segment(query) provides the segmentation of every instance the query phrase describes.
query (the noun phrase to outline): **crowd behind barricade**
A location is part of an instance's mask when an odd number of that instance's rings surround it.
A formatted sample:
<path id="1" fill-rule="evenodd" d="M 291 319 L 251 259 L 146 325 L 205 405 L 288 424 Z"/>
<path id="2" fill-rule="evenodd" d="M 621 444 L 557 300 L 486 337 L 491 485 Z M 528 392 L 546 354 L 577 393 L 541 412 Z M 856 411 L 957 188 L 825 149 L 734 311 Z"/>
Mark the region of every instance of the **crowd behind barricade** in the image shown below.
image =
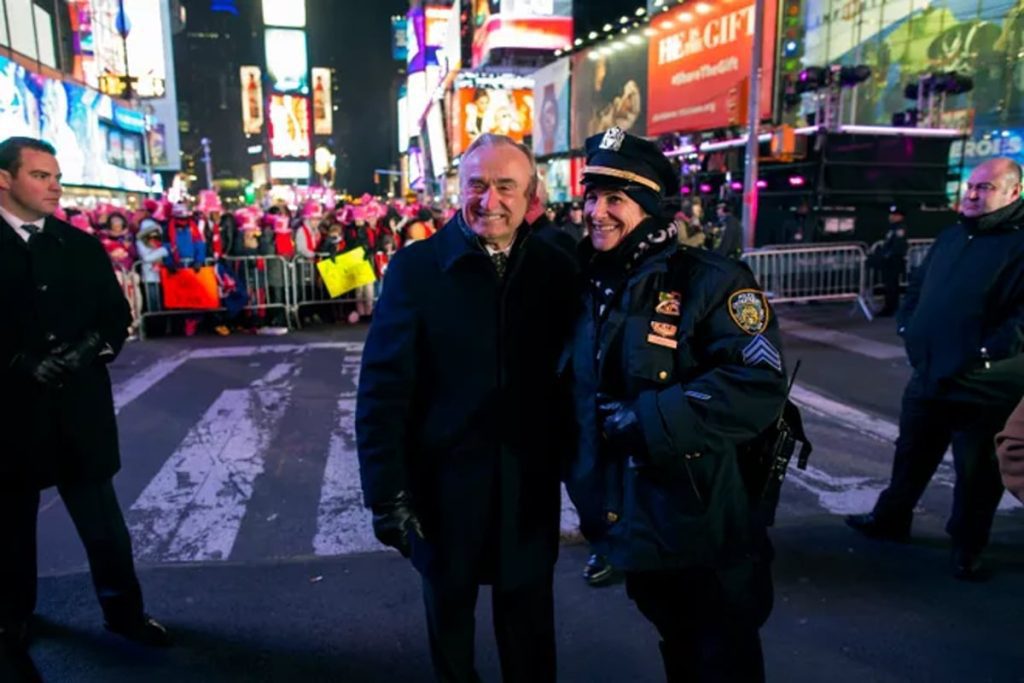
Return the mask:
<path id="1" fill-rule="evenodd" d="M 77 228 L 98 238 L 110 257 L 115 273 L 132 309 L 134 333 L 144 332 L 146 336 L 175 334 L 194 335 L 199 329 L 225 335 L 235 332 L 285 333 L 293 310 L 300 323 L 339 322 L 357 323 L 369 317 L 390 259 L 399 247 L 431 236 L 454 212 L 420 204 L 412 195 L 402 200 L 383 201 L 365 194 L 330 207 L 311 199 L 296 207 L 281 203 L 264 207 L 248 205 L 229 212 L 215 197 L 202 196 L 195 204 L 148 198 L 137 212 L 101 203 L 93 209 L 63 208 L 56 215 Z M 167 306 L 164 284 L 182 268 L 198 268 L 213 267 L 221 309 L 204 314 Z M 377 280 L 337 298 L 325 293 L 314 266 L 319 260 L 350 252 L 360 248 Z M 298 300 L 288 302 L 286 291 L 293 276 Z"/>
<path id="2" fill-rule="evenodd" d="M 284 203 L 225 210 L 214 193 L 205 191 L 195 203 L 148 198 L 137 212 L 102 202 L 93 209 L 63 208 L 56 215 L 83 231 L 96 236 L 105 248 L 133 313 L 133 332 L 150 336 L 195 334 L 201 330 L 225 336 L 235 332 L 284 334 L 292 316 L 295 323 L 356 323 L 369 319 L 390 259 L 404 245 L 432 236 L 456 211 L 423 204 L 413 194 L 398 200 L 382 200 L 367 194 L 328 206 L 312 199 L 294 207 Z M 674 216 L 681 243 L 738 258 L 741 251 L 741 229 L 727 204 L 718 204 L 715 217 L 707 218 L 700 199 L 683 199 Z M 213 267 L 220 304 L 219 310 L 203 313 L 166 305 L 165 292 L 166 279 L 184 268 L 195 268 Z M 319 260 L 361 249 L 377 280 L 335 298 L 326 292 L 316 267 Z M 547 205 L 546 219 L 578 241 L 587 235 L 581 202 Z M 288 299 L 288 286 L 294 288 L 294 301 Z"/>

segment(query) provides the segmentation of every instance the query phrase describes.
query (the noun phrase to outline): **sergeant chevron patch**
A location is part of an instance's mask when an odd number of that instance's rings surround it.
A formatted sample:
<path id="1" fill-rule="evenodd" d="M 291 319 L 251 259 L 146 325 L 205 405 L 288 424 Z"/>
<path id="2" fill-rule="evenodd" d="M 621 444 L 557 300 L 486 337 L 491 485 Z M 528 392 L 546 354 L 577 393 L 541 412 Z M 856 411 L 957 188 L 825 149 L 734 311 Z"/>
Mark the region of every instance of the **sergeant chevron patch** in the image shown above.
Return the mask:
<path id="1" fill-rule="evenodd" d="M 742 351 L 743 360 L 746 365 L 753 366 L 763 363 L 774 369 L 778 372 L 782 373 L 782 362 L 781 355 L 771 342 L 762 335 L 757 335 L 751 341 Z"/>

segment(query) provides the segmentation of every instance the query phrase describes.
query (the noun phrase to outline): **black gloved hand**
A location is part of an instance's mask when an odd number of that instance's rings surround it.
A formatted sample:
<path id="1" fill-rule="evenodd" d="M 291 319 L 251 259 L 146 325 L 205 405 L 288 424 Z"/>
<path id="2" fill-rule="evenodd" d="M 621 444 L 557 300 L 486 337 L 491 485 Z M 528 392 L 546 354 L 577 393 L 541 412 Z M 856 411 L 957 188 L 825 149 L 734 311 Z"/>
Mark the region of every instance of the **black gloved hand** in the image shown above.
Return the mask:
<path id="1" fill-rule="evenodd" d="M 606 396 L 599 394 L 597 407 L 598 415 L 604 437 L 612 448 L 622 456 L 632 456 L 636 459 L 642 459 L 646 454 L 646 443 L 638 415 L 629 403 L 623 401 L 613 400 Z"/>
<path id="2" fill-rule="evenodd" d="M 98 333 L 90 332 L 78 343 L 71 345 L 63 345 L 55 350 L 53 356 L 57 358 L 70 374 L 77 373 L 94 362 L 102 348 L 103 343 Z"/>
<path id="3" fill-rule="evenodd" d="M 411 542 L 410 533 L 424 538 L 420 522 L 411 507 L 411 500 L 407 492 L 400 492 L 393 500 L 385 503 L 372 506 L 373 514 L 372 524 L 375 536 L 382 544 L 395 548 L 407 559 L 411 554 Z"/>
<path id="4" fill-rule="evenodd" d="M 13 369 L 43 386 L 54 388 L 59 388 L 68 374 L 68 370 L 61 359 L 56 356 L 40 356 L 30 353 L 21 353 L 16 356 L 10 365 Z"/>

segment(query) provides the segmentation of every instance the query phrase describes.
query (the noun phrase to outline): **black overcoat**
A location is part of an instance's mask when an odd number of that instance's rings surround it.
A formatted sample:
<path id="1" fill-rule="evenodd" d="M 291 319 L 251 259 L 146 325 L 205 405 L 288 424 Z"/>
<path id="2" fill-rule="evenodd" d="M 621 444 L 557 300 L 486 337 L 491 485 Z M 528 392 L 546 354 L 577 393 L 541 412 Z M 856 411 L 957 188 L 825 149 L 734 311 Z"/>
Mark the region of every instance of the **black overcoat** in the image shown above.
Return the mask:
<path id="1" fill-rule="evenodd" d="M 403 247 L 392 260 L 365 346 L 358 390 L 356 429 L 363 490 L 368 507 L 391 499 L 402 490 L 410 493 L 426 539 L 413 541 L 413 565 L 434 581 L 462 585 L 473 582 L 514 586 L 540 578 L 550 571 L 558 553 L 560 507 L 560 462 L 564 457 L 562 437 L 570 421 L 556 383 L 557 358 L 568 337 L 578 302 L 576 264 L 563 236 L 548 228 L 519 230 L 503 285 L 487 253 L 464 231 L 459 214 L 432 238 Z"/>
<path id="2" fill-rule="evenodd" d="M 27 243 L 0 218 L 0 316 L 5 321 L 0 331 L 0 381 L 7 408 L 0 412 L 0 432 L 5 435 L 0 467 L 0 487 L 24 488 L 109 478 L 120 469 L 120 460 L 112 390 L 106 363 L 122 349 L 131 321 L 130 310 L 115 277 L 108 257 L 98 240 L 57 219 L 49 217 L 42 232 Z M 45 389 L 11 367 L 14 358 L 21 352 L 45 354 L 64 343 L 73 344 L 95 330 L 108 348 L 107 353 L 57 389 Z"/>

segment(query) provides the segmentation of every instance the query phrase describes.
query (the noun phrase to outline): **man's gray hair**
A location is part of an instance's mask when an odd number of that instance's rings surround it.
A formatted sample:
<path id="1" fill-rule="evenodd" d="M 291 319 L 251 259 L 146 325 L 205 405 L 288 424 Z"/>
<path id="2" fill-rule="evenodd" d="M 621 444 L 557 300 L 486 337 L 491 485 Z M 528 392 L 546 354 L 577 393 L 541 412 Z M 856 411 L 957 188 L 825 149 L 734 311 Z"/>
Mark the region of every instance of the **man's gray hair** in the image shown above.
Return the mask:
<path id="1" fill-rule="evenodd" d="M 522 152 L 528 160 L 530 167 L 530 180 L 526 195 L 531 198 L 535 195 L 538 182 L 538 171 L 536 159 L 531 149 L 527 146 L 506 135 L 491 133 L 483 133 L 473 140 L 463 154 L 459 172 L 460 178 L 460 186 L 463 180 L 462 171 L 465 161 L 478 149 L 484 147 L 492 147 L 504 145 L 512 146 Z"/>

